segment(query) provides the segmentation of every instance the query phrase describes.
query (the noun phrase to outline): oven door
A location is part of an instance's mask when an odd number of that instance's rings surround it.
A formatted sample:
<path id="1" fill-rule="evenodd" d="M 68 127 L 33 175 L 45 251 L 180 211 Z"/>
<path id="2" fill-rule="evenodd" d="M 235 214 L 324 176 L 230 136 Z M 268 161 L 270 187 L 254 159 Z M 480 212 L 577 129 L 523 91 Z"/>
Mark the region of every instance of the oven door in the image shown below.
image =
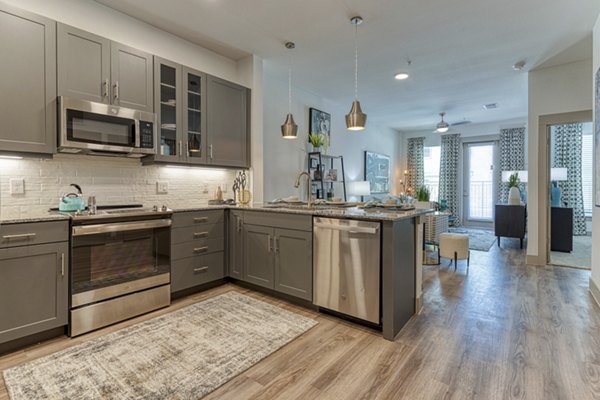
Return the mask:
<path id="1" fill-rule="evenodd" d="M 72 307 L 76 307 L 169 283 L 170 279 L 170 219 L 158 219 L 154 220 L 77 226 L 72 227 L 72 268 L 71 283 Z"/>

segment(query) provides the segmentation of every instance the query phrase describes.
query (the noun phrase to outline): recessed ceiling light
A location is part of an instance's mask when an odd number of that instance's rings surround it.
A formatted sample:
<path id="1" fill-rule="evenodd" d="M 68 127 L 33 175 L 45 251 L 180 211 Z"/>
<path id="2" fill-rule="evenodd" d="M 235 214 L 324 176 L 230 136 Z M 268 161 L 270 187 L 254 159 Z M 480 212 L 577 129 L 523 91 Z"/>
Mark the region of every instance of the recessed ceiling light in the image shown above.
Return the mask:
<path id="1" fill-rule="evenodd" d="M 494 109 L 498 108 L 498 104 L 496 103 L 488 103 L 483 106 L 483 108 L 487 110 Z"/>
<path id="2" fill-rule="evenodd" d="M 404 80 L 408 78 L 409 76 L 410 75 L 406 72 L 400 72 L 396 74 L 395 74 L 394 78 L 397 80 Z"/>

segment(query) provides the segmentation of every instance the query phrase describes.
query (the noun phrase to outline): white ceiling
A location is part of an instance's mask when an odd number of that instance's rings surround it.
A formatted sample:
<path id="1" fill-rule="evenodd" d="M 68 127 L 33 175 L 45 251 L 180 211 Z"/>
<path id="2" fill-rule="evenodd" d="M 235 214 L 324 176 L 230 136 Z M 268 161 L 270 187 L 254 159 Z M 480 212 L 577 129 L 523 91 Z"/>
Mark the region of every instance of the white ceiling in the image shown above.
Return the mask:
<path id="1" fill-rule="evenodd" d="M 359 52 L 359 99 L 370 120 L 403 131 L 431 128 L 439 121 L 439 111 L 446 111 L 449 123 L 465 120 L 481 123 L 521 118 L 525 121 L 527 112 L 527 72 L 532 68 L 591 58 L 591 30 L 600 10 L 600 1 L 595 0 L 252 0 L 95 0 L 101 3 L 231 58 L 238 59 L 252 53 L 265 59 L 265 72 L 286 80 L 289 51 L 282 44 L 290 40 L 296 43 L 293 60 L 295 86 L 349 107 L 353 98 L 353 41 L 354 29 L 348 18 L 359 14 L 365 19 L 358 32 Z M 407 81 L 394 81 L 393 74 L 405 69 L 412 75 Z M 520 72 L 512 71 L 512 64 L 524 59 L 527 66 Z M 494 110 L 483 110 L 483 104 L 496 102 L 500 106 Z M 413 61 L 411 67 L 405 62 L 409 58 Z"/>

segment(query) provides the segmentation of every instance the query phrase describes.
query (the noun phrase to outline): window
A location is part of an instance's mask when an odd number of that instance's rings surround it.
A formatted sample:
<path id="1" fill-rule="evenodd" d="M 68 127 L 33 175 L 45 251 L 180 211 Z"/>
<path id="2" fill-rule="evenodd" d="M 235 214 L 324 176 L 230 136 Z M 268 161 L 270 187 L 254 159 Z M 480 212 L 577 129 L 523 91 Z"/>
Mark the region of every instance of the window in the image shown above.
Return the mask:
<path id="1" fill-rule="evenodd" d="M 440 146 L 426 146 L 424 149 L 424 184 L 430 191 L 430 201 L 438 201 L 439 193 L 440 152 Z"/>
<path id="2" fill-rule="evenodd" d="M 584 206 L 585 215 L 591 217 L 594 204 L 593 203 L 593 139 L 591 122 L 583 125 L 582 146 L 582 157 L 581 161 L 582 167 L 582 183 Z"/>

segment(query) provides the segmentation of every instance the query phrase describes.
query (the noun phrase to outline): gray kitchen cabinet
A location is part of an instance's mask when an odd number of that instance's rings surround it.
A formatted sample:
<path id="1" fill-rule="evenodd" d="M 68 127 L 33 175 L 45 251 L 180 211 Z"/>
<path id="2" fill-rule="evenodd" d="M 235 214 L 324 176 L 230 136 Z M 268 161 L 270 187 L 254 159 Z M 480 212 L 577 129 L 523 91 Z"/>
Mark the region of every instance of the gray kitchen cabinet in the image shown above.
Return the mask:
<path id="1" fill-rule="evenodd" d="M 46 244 L 14 247 L 0 249 L 0 316 L 0 344 L 68 324 L 68 281 L 69 249 L 68 242 Z"/>
<path id="2" fill-rule="evenodd" d="M 206 101 L 207 97 L 206 92 L 206 74 L 187 67 L 183 67 L 183 85 L 184 91 L 182 112 L 183 110 L 183 143 L 185 162 L 191 164 L 207 164 L 207 134 Z"/>
<path id="3" fill-rule="evenodd" d="M 249 123 L 248 118 L 249 90 L 242 86 L 208 75 L 207 80 L 207 113 L 208 151 L 208 164 L 233 167 L 249 167 Z"/>
<path id="4" fill-rule="evenodd" d="M 102 37 L 58 22 L 57 33 L 58 95 L 103 103 L 110 103 L 110 40 Z"/>
<path id="5" fill-rule="evenodd" d="M 154 112 L 153 93 L 153 56 L 149 54 L 85 31 L 64 24 L 58 23 L 57 52 L 58 95 L 131 108 L 150 112 Z"/>
<path id="6" fill-rule="evenodd" d="M 274 289 L 279 292 L 284 293 L 307 300 L 312 301 L 312 287 L 313 283 L 312 268 L 312 233 L 310 232 L 285 229 L 275 229 L 275 244 L 274 248 L 275 258 Z"/>
<path id="7" fill-rule="evenodd" d="M 230 210 L 228 222 L 228 268 L 229 276 L 240 280 L 244 280 L 243 235 L 243 211 L 235 210 Z"/>
<path id="8" fill-rule="evenodd" d="M 243 269 L 240 274 L 231 272 L 236 268 L 235 260 L 240 250 L 230 248 L 230 276 L 251 283 L 312 302 L 312 234 L 311 226 L 312 217 L 287 214 L 256 212 L 249 211 L 244 213 L 241 226 L 243 245 Z M 232 217 L 230 223 L 230 236 L 232 231 L 241 229 Z M 234 241 L 239 239 L 240 235 L 234 235 L 230 242 L 230 246 L 234 245 Z"/>
<path id="9" fill-rule="evenodd" d="M 260 286 L 272 289 L 274 288 L 274 270 L 273 243 L 273 228 L 262 226 L 244 224 L 244 281 Z"/>
<path id="10" fill-rule="evenodd" d="M 172 293 L 225 278 L 225 219 L 223 210 L 212 210 L 210 211 L 190 211 L 174 213 L 172 218 L 171 241 L 171 289 Z"/>
<path id="11" fill-rule="evenodd" d="M 183 103 L 182 74 L 182 65 L 158 57 L 154 57 L 154 91 L 155 95 L 154 102 L 158 120 L 158 140 L 159 146 L 157 154 L 144 159 L 145 162 L 150 160 L 164 162 L 178 162 L 182 160 L 183 156 L 180 144 L 183 139 L 183 118 L 181 108 Z"/>
<path id="12" fill-rule="evenodd" d="M 56 86 L 56 22 L 0 2 L 0 53 L 2 57 L 0 64 L 0 92 L 3 100 L 0 106 L 0 151 L 52 154 L 56 146 L 56 110 L 55 106 Z"/>
<path id="13" fill-rule="evenodd" d="M 154 112 L 153 99 L 153 57 L 152 55 L 116 42 L 111 42 L 111 69 L 112 91 L 112 104 L 124 107 L 150 112 Z"/>

